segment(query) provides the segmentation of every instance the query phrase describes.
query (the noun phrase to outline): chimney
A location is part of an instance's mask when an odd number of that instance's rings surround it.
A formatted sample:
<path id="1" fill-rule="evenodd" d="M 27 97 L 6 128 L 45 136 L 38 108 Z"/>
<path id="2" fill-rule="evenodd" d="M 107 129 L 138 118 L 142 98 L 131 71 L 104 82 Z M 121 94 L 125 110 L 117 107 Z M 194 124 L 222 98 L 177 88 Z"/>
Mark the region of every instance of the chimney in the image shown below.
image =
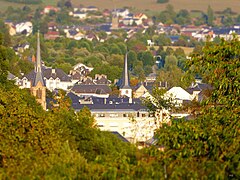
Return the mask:
<path id="1" fill-rule="evenodd" d="M 105 97 L 104 99 L 104 104 L 106 104 L 106 100 L 107 101 Z"/>
<path id="2" fill-rule="evenodd" d="M 132 99 L 133 98 L 129 97 L 129 103 L 132 104 Z"/>
<path id="3" fill-rule="evenodd" d="M 52 74 L 55 74 L 56 73 L 55 69 L 52 69 Z"/>
<path id="4" fill-rule="evenodd" d="M 165 88 L 167 88 L 167 80 L 165 83 Z"/>

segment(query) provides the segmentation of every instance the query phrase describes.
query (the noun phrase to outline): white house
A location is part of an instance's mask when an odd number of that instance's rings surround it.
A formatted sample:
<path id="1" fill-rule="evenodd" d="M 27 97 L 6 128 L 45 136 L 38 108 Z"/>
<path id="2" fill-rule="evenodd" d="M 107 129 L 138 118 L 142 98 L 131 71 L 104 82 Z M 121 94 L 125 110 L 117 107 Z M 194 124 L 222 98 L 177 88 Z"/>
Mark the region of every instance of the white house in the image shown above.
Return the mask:
<path id="1" fill-rule="evenodd" d="M 117 10 L 113 10 L 112 14 L 117 16 L 126 17 L 127 17 L 129 13 L 130 13 L 128 9 L 115 9 Z"/>
<path id="2" fill-rule="evenodd" d="M 21 34 L 26 34 L 24 35 L 28 36 L 32 33 L 33 27 L 32 22 L 29 21 L 25 22 L 19 23 L 15 25 L 16 29 L 16 33 Z"/>
<path id="3" fill-rule="evenodd" d="M 86 19 L 87 18 L 87 14 L 88 13 L 84 12 L 77 10 L 78 11 L 70 12 L 69 11 L 69 16 L 71 16 L 81 19 Z"/>
<path id="4" fill-rule="evenodd" d="M 193 98 L 187 91 L 180 87 L 173 87 L 167 91 L 164 96 L 166 98 L 172 98 L 173 100 L 176 104 L 176 106 L 180 106 L 182 105 L 184 101 L 192 101 L 193 99 Z"/>
<path id="5" fill-rule="evenodd" d="M 47 89 L 48 89 L 51 91 L 53 91 L 55 89 L 60 89 L 67 90 L 70 86 L 74 85 L 73 84 L 70 77 L 61 69 L 46 68 L 42 68 L 43 75 L 45 84 Z M 28 74 L 23 77 L 19 82 L 20 89 L 21 88 L 31 88 L 34 77 L 34 70 Z"/>

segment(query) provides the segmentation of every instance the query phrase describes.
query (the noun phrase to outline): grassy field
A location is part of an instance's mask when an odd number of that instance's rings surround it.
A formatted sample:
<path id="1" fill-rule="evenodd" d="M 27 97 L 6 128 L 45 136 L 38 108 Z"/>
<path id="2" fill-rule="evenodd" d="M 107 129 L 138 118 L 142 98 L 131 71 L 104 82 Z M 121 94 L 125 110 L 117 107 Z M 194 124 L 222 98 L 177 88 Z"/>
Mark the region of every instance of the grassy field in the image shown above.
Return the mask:
<path id="1" fill-rule="evenodd" d="M 195 48 L 190 47 L 186 47 L 176 46 L 164 46 L 164 50 L 168 49 L 166 48 L 168 47 L 172 48 L 174 51 L 178 48 L 182 48 L 187 56 L 191 54 L 189 53 L 192 53 L 194 49 Z"/>
<path id="2" fill-rule="evenodd" d="M 165 9 L 167 4 L 157 4 L 156 1 L 158 0 L 71 0 L 72 2 L 75 6 L 79 6 L 81 4 L 86 6 L 93 5 L 98 7 L 101 9 L 105 9 L 105 8 L 109 9 L 125 7 L 131 7 L 132 10 L 136 12 L 140 11 L 157 12 Z M 181 9 L 194 10 L 201 10 L 206 12 L 207 10 L 208 5 L 210 5 L 214 10 L 215 11 L 223 10 L 229 7 L 234 11 L 238 13 L 240 12 L 240 0 L 200 0 L 202 1 L 194 0 L 169 0 L 169 4 L 173 5 L 175 10 L 177 11 Z M 25 5 L 23 4 L 10 3 L 3 0 L 0 0 L 0 11 L 4 11 L 9 6 L 17 7 L 21 7 Z M 59 0 L 43 0 L 44 4 L 42 5 L 56 5 L 58 1 Z M 34 5 L 30 7 L 34 8 L 38 6 Z"/>

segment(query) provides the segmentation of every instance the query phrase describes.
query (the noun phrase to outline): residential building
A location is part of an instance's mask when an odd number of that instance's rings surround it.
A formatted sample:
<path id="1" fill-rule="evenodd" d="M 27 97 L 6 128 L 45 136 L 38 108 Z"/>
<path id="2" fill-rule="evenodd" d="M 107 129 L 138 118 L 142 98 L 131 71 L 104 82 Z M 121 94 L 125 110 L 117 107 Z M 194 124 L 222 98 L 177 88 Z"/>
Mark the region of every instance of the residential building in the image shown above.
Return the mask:
<path id="1" fill-rule="evenodd" d="M 55 68 L 57 69 L 52 68 L 42 67 L 42 72 L 46 87 L 48 90 L 53 91 L 54 89 L 58 89 L 69 90 L 67 89 L 73 85 L 73 84 L 70 77 L 61 69 Z M 34 81 L 34 71 L 31 71 L 31 72 L 23 77 L 19 83 L 21 89 L 22 88 L 30 88 L 32 85 Z"/>
<path id="2" fill-rule="evenodd" d="M 59 10 L 59 8 L 55 7 L 49 5 L 49 6 L 44 7 L 43 12 L 45 14 L 47 14 L 51 12 L 49 11 L 58 12 Z"/>
<path id="3" fill-rule="evenodd" d="M 28 21 L 24 22 L 22 22 L 15 25 L 17 35 L 18 34 L 26 34 L 24 35 L 28 36 L 32 33 L 33 27 L 32 22 Z"/>

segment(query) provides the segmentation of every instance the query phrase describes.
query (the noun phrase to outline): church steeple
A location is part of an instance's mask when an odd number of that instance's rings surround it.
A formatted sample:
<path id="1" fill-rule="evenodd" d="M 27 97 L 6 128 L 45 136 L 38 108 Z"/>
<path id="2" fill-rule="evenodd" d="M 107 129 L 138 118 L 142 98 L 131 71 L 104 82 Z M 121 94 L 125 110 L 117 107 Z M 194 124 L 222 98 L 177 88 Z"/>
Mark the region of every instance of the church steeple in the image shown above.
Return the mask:
<path id="1" fill-rule="evenodd" d="M 124 68 L 122 78 L 122 82 L 121 89 L 129 89 L 130 88 L 129 81 L 128 65 L 127 53 L 126 53 L 124 61 Z"/>
<path id="2" fill-rule="evenodd" d="M 129 97 L 131 100 L 132 96 L 132 90 L 130 86 L 129 76 L 128 67 L 128 60 L 127 53 L 126 53 L 124 61 L 124 66 L 122 78 L 122 83 L 120 87 L 120 96 L 123 96 L 121 97 L 125 96 Z"/>
<path id="3" fill-rule="evenodd" d="M 37 102 L 39 102 L 42 106 L 45 111 L 46 109 L 46 89 L 42 72 L 41 60 L 40 49 L 40 44 L 39 33 L 38 31 L 37 38 L 37 51 L 35 67 L 35 75 L 31 89 L 31 93 L 36 97 Z"/>
<path id="4" fill-rule="evenodd" d="M 43 79 L 42 70 L 41 60 L 40 47 L 40 42 L 39 33 L 38 31 L 37 38 L 37 51 L 35 69 L 35 78 L 33 84 L 33 86 L 36 86 L 38 83 L 39 82 L 43 85 L 45 84 Z"/>

